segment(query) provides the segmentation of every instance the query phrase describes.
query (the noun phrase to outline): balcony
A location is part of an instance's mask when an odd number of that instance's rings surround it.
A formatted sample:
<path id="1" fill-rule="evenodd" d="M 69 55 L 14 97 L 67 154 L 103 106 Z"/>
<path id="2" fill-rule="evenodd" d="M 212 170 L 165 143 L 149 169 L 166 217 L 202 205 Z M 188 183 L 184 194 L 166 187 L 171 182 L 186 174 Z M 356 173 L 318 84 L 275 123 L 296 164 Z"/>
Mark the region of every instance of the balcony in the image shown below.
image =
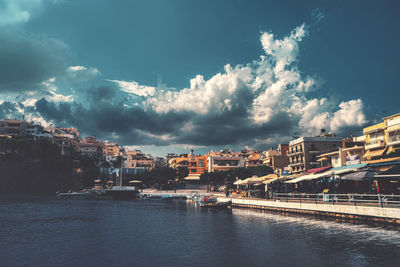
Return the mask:
<path id="1" fill-rule="evenodd" d="M 288 152 L 288 156 L 296 155 L 301 154 L 304 152 L 302 151 L 294 151 L 292 152 Z"/>
<path id="2" fill-rule="evenodd" d="M 369 142 L 365 144 L 365 150 L 376 149 L 374 148 L 384 147 L 385 145 L 384 140 L 380 140 L 380 139 L 378 140 L 372 140 Z"/>
<path id="3" fill-rule="evenodd" d="M 388 145 L 395 145 L 400 144 L 400 134 L 396 134 L 398 135 L 389 136 L 388 141 Z"/>

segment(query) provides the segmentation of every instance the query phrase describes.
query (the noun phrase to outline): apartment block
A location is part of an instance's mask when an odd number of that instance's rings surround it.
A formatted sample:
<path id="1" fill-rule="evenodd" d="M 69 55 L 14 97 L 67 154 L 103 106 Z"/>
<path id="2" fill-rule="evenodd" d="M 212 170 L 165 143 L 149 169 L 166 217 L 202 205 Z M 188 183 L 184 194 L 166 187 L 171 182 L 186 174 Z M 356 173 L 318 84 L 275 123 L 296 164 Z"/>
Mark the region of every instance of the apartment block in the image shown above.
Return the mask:
<path id="1" fill-rule="evenodd" d="M 326 152 L 333 151 L 342 146 L 342 139 L 338 138 L 331 134 L 321 134 L 320 136 L 314 137 L 303 137 L 290 141 L 288 154 L 289 158 L 289 166 L 293 173 L 298 173 L 306 171 L 315 168 L 320 167 L 320 162 L 317 161 L 317 156 Z"/>

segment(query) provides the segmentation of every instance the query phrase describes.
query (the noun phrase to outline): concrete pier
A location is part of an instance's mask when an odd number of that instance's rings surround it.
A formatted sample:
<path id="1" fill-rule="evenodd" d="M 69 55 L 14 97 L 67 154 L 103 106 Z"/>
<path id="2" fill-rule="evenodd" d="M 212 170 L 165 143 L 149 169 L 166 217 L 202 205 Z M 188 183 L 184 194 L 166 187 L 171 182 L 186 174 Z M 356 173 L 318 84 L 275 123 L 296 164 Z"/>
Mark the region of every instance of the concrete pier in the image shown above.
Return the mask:
<path id="1" fill-rule="evenodd" d="M 333 204 L 298 203 L 256 199 L 240 198 L 218 197 L 218 201 L 232 201 L 232 207 L 273 211 L 314 215 L 340 218 L 352 220 L 376 222 L 389 224 L 400 225 L 400 208 L 377 207 L 365 206 L 357 206 Z"/>

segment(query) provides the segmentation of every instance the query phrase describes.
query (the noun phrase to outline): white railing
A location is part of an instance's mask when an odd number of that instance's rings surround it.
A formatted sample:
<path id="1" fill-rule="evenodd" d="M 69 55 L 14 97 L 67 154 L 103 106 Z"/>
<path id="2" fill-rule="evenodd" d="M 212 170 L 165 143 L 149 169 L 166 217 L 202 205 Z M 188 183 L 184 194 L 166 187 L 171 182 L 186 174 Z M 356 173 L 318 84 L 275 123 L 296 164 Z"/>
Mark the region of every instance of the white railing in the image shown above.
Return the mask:
<path id="1" fill-rule="evenodd" d="M 321 193 L 317 194 L 295 193 L 273 193 L 273 198 L 280 201 L 291 202 L 305 203 L 326 204 L 333 204 L 331 205 L 341 204 L 359 206 L 361 205 L 366 206 L 377 206 L 382 208 L 387 207 L 396 208 L 400 208 L 400 195 L 396 195 L 366 194 L 357 194 L 353 193 L 345 194 L 329 194 Z"/>

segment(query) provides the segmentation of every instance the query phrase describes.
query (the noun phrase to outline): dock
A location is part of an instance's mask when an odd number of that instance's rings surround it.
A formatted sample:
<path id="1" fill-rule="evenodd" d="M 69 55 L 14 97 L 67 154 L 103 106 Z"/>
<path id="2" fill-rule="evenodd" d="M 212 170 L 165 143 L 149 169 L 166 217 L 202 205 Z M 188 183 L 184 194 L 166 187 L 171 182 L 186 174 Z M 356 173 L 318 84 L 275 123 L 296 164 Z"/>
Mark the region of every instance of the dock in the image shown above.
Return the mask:
<path id="1" fill-rule="evenodd" d="M 190 196 L 194 194 L 199 194 L 200 196 L 207 197 L 212 195 L 205 190 L 175 190 L 177 191 L 171 190 L 164 190 L 160 191 L 156 190 L 144 190 L 140 192 L 139 191 L 138 197 L 141 198 L 161 198 L 182 199 L 186 199 Z"/>

